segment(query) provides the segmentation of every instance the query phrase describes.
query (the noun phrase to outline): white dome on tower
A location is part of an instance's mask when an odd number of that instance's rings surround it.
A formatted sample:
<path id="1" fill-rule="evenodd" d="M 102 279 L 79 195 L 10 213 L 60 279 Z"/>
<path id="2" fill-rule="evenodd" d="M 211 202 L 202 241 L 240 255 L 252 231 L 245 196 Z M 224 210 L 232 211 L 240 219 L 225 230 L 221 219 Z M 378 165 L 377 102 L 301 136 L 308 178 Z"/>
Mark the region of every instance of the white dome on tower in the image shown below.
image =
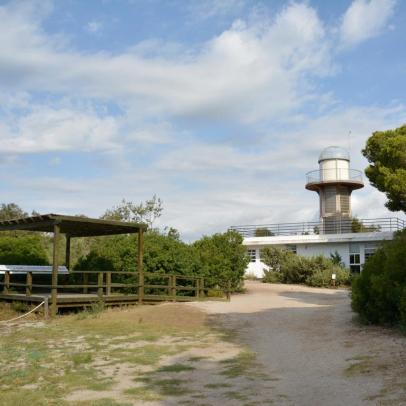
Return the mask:
<path id="1" fill-rule="evenodd" d="M 321 161 L 333 159 L 337 159 L 350 161 L 350 156 L 348 150 L 342 147 L 336 146 L 330 146 L 324 149 L 321 151 L 318 162 L 320 163 Z"/>

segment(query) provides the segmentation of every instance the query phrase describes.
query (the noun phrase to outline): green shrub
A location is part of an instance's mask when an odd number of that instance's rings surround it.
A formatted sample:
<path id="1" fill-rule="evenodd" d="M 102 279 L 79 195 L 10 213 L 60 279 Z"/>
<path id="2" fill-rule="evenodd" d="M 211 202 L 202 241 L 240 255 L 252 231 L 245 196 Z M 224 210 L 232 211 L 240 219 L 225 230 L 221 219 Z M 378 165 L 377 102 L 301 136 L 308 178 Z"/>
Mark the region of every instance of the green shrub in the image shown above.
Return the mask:
<path id="1" fill-rule="evenodd" d="M 328 268 L 315 270 L 314 273 L 307 278 L 306 283 L 307 285 L 317 287 L 328 287 L 332 285 L 332 274 L 336 274 L 336 278 L 335 283 L 336 286 L 345 285 L 350 285 L 350 272 L 347 270 L 339 266 L 333 266 Z"/>
<path id="2" fill-rule="evenodd" d="M 400 314 L 400 325 L 403 331 L 406 333 L 406 287 L 404 287 L 401 295 L 400 302 L 399 310 Z"/>
<path id="3" fill-rule="evenodd" d="M 192 244 L 184 243 L 177 238 L 154 231 L 148 231 L 145 235 L 144 272 L 184 275 L 205 277 L 205 287 L 210 288 L 218 286 L 223 289 L 227 288 L 230 281 L 232 291 L 236 291 L 242 287 L 244 274 L 248 261 L 245 249 L 242 244 L 242 237 L 234 231 L 206 236 Z M 135 272 L 137 261 L 137 244 L 136 235 L 118 236 L 95 239 L 89 254 L 79 259 L 75 267 L 76 270 L 97 270 L 126 271 Z M 135 282 L 133 275 L 115 275 L 113 281 L 122 282 Z M 196 282 L 184 279 L 180 282 L 185 286 L 191 286 Z M 166 283 L 166 279 L 160 279 L 157 275 L 152 284 Z M 182 293 L 188 295 L 188 291 Z"/>
<path id="4" fill-rule="evenodd" d="M 243 238 L 240 234 L 234 231 L 227 231 L 229 232 L 215 234 L 211 236 L 206 236 L 195 242 L 192 246 L 194 248 L 197 260 L 198 272 L 201 276 L 205 277 L 206 286 L 212 287 L 216 285 L 223 289 L 227 288 L 229 283 L 232 291 L 240 291 L 243 286 L 243 279 L 249 260 L 246 254 L 246 249 L 242 244 Z"/>
<path id="5" fill-rule="evenodd" d="M 224 293 L 222 291 L 214 289 L 209 289 L 207 292 L 207 297 L 216 298 L 220 298 L 224 297 Z"/>
<path id="6" fill-rule="evenodd" d="M 40 235 L 25 235 L 27 236 L 11 237 L 0 237 L 0 263 L 10 265 L 49 265 L 48 258 L 41 239 Z"/>
<path id="7" fill-rule="evenodd" d="M 363 321 L 376 324 L 398 324 L 406 329 L 406 229 L 396 235 L 394 240 L 385 243 L 365 264 L 362 273 L 353 280 L 352 287 L 352 307 L 354 311 L 358 312 Z"/>
<path id="8" fill-rule="evenodd" d="M 331 286 L 332 274 L 336 273 L 336 286 L 349 284 L 350 276 L 349 271 L 344 268 L 333 263 L 333 261 L 323 256 L 318 256 L 310 258 L 297 255 L 287 250 L 274 247 L 270 247 L 263 250 L 262 255 L 262 260 L 270 269 L 264 272 L 264 277 L 262 281 L 272 283 L 289 283 L 306 284 L 310 286 L 324 287 Z"/>
<path id="9" fill-rule="evenodd" d="M 282 273 L 278 271 L 268 270 L 264 270 L 264 275 L 262 281 L 266 283 L 279 283 L 283 282 L 283 277 Z"/>

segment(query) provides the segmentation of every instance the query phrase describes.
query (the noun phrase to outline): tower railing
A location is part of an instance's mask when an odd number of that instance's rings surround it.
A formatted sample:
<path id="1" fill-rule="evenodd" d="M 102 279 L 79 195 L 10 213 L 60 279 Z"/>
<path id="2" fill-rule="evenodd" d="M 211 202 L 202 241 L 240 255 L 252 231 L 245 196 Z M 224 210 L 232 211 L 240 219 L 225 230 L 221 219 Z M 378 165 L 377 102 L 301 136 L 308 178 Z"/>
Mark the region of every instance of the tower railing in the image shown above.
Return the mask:
<path id="1" fill-rule="evenodd" d="M 363 182 L 363 176 L 361 171 L 353 169 L 345 168 L 329 168 L 327 169 L 323 169 L 315 170 L 311 171 L 306 174 L 306 179 L 307 183 L 313 183 L 337 181 L 342 181 Z"/>
<path id="2" fill-rule="evenodd" d="M 244 237 L 269 237 L 276 236 L 332 234 L 356 233 L 377 232 L 393 232 L 403 230 L 406 226 L 406 221 L 399 218 L 379 218 L 369 219 L 347 218 L 333 218 L 327 218 L 323 221 L 313 222 L 284 223 L 274 224 L 252 225 L 232 226 L 229 230 L 235 230 Z"/>

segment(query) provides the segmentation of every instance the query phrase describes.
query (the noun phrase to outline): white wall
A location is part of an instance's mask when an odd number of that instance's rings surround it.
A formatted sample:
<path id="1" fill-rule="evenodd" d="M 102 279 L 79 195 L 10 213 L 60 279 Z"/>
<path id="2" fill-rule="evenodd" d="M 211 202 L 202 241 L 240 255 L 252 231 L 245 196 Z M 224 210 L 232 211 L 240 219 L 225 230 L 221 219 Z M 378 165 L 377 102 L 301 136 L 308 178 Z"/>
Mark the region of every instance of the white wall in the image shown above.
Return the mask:
<path id="1" fill-rule="evenodd" d="M 360 262 L 362 266 L 365 261 L 365 247 L 375 246 L 379 246 L 380 241 L 365 241 L 367 242 L 360 241 L 356 242 L 334 242 L 314 243 L 296 244 L 297 254 L 302 256 L 309 257 L 320 255 L 330 258 L 330 254 L 334 254 L 337 250 L 346 267 L 349 267 L 350 245 L 355 244 L 359 245 Z M 260 250 L 268 246 L 276 246 L 282 248 L 286 248 L 287 244 L 272 244 L 272 243 L 257 245 L 250 245 L 245 242 L 244 243 L 247 249 L 256 250 L 256 255 L 255 262 L 249 262 L 247 269 L 246 274 L 255 276 L 259 278 L 263 277 L 263 270 L 268 267 L 260 261 Z M 271 239 L 276 237 L 267 237 Z"/>
<path id="2" fill-rule="evenodd" d="M 341 257 L 346 266 L 349 266 L 349 243 L 328 243 L 324 244 L 297 244 L 297 254 L 302 256 L 309 257 L 320 255 L 322 255 L 328 258 L 330 257 L 330 254 L 334 254 L 336 250 Z"/>

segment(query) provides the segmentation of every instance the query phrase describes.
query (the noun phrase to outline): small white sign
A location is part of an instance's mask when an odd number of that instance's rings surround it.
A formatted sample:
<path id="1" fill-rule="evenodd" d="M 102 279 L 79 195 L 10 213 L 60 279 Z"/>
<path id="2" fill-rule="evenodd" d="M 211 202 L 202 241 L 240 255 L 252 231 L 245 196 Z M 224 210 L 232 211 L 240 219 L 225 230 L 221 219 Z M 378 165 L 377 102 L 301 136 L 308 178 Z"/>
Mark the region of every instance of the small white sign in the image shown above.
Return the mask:
<path id="1" fill-rule="evenodd" d="M 336 274 L 333 273 L 332 276 L 332 280 L 336 280 Z"/>

